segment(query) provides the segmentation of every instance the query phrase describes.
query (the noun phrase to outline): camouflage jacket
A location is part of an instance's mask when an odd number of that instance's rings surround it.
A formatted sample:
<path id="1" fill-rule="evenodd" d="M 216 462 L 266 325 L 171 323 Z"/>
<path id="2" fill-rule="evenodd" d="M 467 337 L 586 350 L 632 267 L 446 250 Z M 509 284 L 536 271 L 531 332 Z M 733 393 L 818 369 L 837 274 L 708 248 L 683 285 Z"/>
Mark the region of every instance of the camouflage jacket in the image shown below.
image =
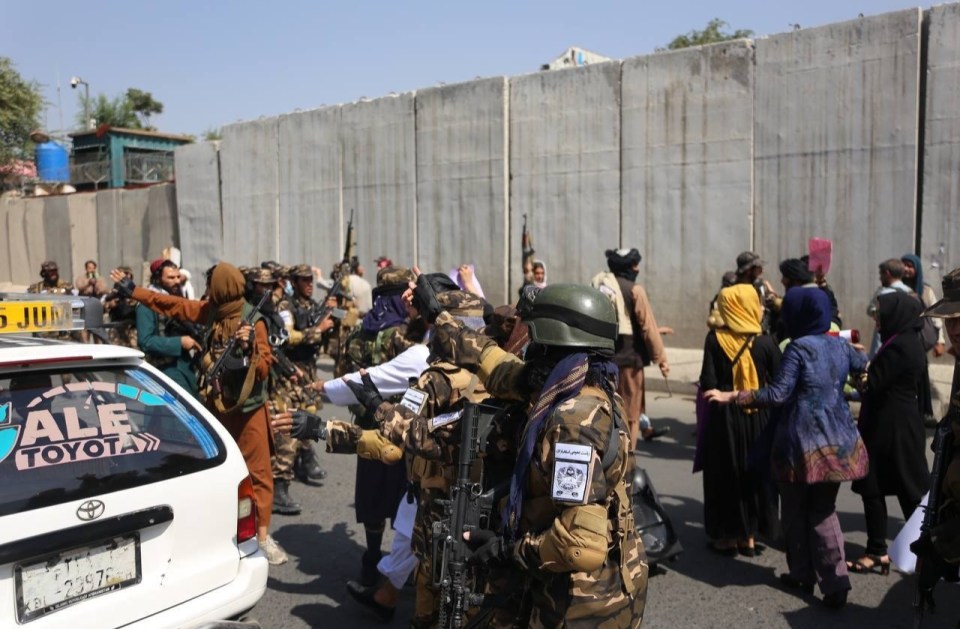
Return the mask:
<path id="1" fill-rule="evenodd" d="M 76 292 L 72 284 L 61 279 L 60 278 L 54 286 L 50 286 L 41 281 L 30 285 L 27 291 L 28 293 L 39 294 L 55 294 L 59 295 L 70 294 L 75 294 Z"/>

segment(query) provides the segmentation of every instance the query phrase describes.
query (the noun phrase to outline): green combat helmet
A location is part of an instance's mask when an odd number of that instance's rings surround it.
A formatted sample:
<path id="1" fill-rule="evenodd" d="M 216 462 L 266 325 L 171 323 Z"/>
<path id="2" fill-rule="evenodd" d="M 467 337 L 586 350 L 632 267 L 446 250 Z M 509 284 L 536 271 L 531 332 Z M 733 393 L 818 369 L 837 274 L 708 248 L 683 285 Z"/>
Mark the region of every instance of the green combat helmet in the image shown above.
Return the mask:
<path id="1" fill-rule="evenodd" d="M 574 284 L 552 284 L 537 292 L 531 304 L 520 304 L 522 320 L 528 325 L 532 340 L 542 345 L 568 347 L 586 347 L 614 351 L 618 328 L 616 311 L 609 298 L 602 292 L 592 287 Z"/>

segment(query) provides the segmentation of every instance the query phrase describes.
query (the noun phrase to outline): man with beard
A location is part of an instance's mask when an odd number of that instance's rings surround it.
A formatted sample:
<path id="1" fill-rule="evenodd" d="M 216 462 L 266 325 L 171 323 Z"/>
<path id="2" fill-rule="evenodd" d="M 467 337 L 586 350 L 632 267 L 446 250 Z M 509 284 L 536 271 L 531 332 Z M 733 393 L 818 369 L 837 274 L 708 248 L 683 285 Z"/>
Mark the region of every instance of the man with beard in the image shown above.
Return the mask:
<path id="1" fill-rule="evenodd" d="M 197 396 L 197 376 L 193 361 L 192 352 L 202 352 L 202 346 L 197 340 L 188 334 L 182 334 L 183 329 L 167 316 L 159 314 L 141 304 L 136 307 L 135 315 L 136 319 L 137 342 L 140 349 L 146 356 L 146 360 L 193 395 Z M 169 260 L 157 259 L 150 266 L 151 272 L 149 290 L 166 295 L 181 296 L 181 286 L 179 268 L 175 263 Z"/>

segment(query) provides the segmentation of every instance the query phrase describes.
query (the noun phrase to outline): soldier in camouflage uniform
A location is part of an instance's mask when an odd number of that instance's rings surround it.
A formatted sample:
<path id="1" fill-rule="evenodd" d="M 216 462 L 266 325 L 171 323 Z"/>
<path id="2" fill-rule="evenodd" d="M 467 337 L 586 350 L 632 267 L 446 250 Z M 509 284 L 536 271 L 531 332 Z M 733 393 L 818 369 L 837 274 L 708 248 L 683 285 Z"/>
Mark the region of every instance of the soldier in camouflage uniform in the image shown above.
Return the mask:
<path id="1" fill-rule="evenodd" d="M 478 402 L 489 397 L 476 375 L 442 360 L 434 360 L 399 403 L 383 403 L 376 391 L 351 382 L 351 386 L 358 398 L 366 403 L 377 423 L 371 431 L 357 425 L 328 424 L 328 449 L 340 452 L 359 452 L 365 458 L 386 457 L 390 463 L 396 452 L 384 444 L 384 439 L 406 451 L 409 480 L 417 487 L 418 507 L 412 538 L 412 546 L 419 562 L 416 574 L 416 599 L 413 626 L 430 626 L 435 624 L 439 603 L 433 584 L 432 549 L 432 524 L 443 518 L 443 508 L 436 501 L 448 497 L 450 487 L 456 477 L 459 437 L 456 433 L 458 416 L 455 412 L 462 400 Z M 439 294 L 438 299 L 446 310 L 468 326 L 478 328 L 483 326 L 483 300 L 476 296 L 459 290 L 449 290 Z M 363 602 L 376 599 L 374 594 L 361 591 L 357 584 L 347 583 L 353 597 Z"/>
<path id="2" fill-rule="evenodd" d="M 42 280 L 29 286 L 27 292 L 37 294 L 66 295 L 74 295 L 78 294 L 73 285 L 60 278 L 57 261 L 49 260 L 42 263 L 40 273 Z M 51 332 L 49 333 L 35 333 L 36 337 L 62 340 L 81 340 L 81 335 L 77 332 Z"/>
<path id="3" fill-rule="evenodd" d="M 641 624 L 646 597 L 647 565 L 634 525 L 629 487 L 634 465 L 620 397 L 615 392 L 617 371 L 610 361 L 617 333 L 616 314 L 608 299 L 596 289 L 574 285 L 554 284 L 531 296 L 520 307 L 522 321 L 527 323 L 532 340 L 525 362 L 499 348 L 494 341 L 465 327 L 443 309 L 425 282 L 418 282 L 414 297 L 423 316 L 435 320 L 435 334 L 431 347 L 434 354 L 476 373 L 493 396 L 527 402 L 530 406 L 514 471 L 502 536 L 488 530 L 470 536 L 476 562 L 508 565 L 526 572 L 532 607 L 529 627 L 637 627 Z"/>
<path id="4" fill-rule="evenodd" d="M 305 377 L 285 354 L 288 333 L 285 327 L 285 319 L 290 317 L 289 313 L 284 313 L 279 307 L 283 297 L 283 289 L 274 273 L 264 266 L 249 271 L 249 279 L 253 289 L 250 301 L 256 305 L 265 291 L 271 292 L 271 296 L 260 310 L 268 327 L 269 338 L 275 359 L 268 383 L 268 406 L 273 414 L 299 409 L 316 414 L 322 406 L 317 393 L 306 386 Z M 273 512 L 284 515 L 298 515 L 302 507 L 290 497 L 289 488 L 294 476 L 294 464 L 302 442 L 281 431 L 273 430 L 275 449 L 272 464 L 274 480 Z M 308 447 L 312 447 L 313 441 L 303 441 Z"/>
<path id="5" fill-rule="evenodd" d="M 333 327 L 333 319 L 329 316 L 317 319 L 324 308 L 312 298 L 314 290 L 314 278 L 312 268 L 307 264 L 298 264 L 289 271 L 294 293 L 292 297 L 284 296 L 277 307 L 289 335 L 285 352 L 302 373 L 305 384 L 317 381 L 317 360 L 323 340 L 324 333 Z M 315 452 L 310 442 L 300 442 L 297 447 L 297 453 L 294 463 L 295 475 L 302 481 L 322 481 L 327 474 L 319 467 Z"/>

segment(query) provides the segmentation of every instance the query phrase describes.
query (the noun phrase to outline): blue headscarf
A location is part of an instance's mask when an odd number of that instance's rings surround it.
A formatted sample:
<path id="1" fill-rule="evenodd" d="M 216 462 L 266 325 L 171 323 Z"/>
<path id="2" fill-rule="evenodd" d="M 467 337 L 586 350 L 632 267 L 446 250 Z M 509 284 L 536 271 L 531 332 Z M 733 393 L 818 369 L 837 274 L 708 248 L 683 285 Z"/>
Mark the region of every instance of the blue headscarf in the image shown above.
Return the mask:
<path id="1" fill-rule="evenodd" d="M 380 295 L 375 298 L 372 309 L 363 317 L 362 327 L 365 332 L 374 333 L 379 332 L 387 328 L 399 325 L 407 319 L 407 312 L 402 300 L 402 293 L 393 295 Z"/>
<path id="2" fill-rule="evenodd" d="M 923 280 L 923 268 L 921 260 L 917 255 L 911 254 L 906 254 L 901 257 L 901 261 L 907 262 L 907 261 L 911 262 L 915 270 L 914 290 L 918 296 L 922 296 L 924 283 Z"/>
<path id="3" fill-rule="evenodd" d="M 798 287 L 786 292 L 781 309 L 781 318 L 791 339 L 796 340 L 804 336 L 826 333 L 830 328 L 832 317 L 832 308 L 827 294 L 818 287 Z"/>

